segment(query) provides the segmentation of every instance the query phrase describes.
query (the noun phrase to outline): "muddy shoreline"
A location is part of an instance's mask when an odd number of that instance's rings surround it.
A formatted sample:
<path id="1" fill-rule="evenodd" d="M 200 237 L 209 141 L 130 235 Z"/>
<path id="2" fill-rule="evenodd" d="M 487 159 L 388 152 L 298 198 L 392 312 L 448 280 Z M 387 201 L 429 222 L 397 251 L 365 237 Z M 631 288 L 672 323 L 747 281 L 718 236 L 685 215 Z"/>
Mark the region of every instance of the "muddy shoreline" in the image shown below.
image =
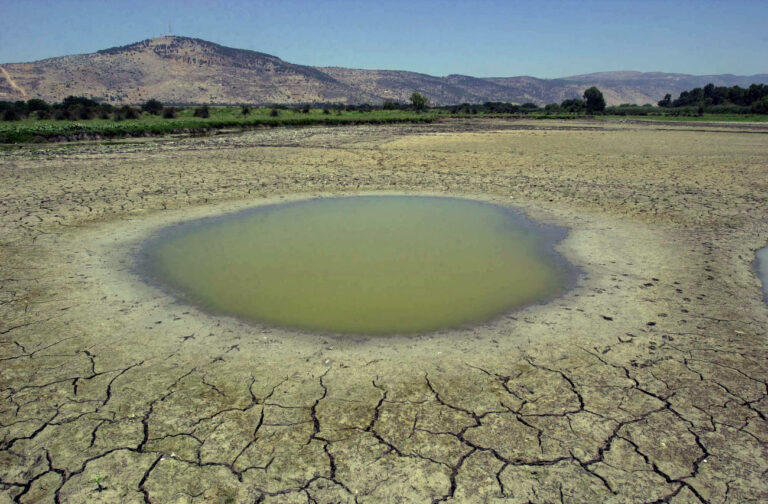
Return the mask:
<path id="1" fill-rule="evenodd" d="M 22 502 L 320 502 L 442 501 L 471 502 L 757 502 L 768 498 L 768 383 L 767 310 L 752 265 L 755 251 L 768 241 L 768 135 L 747 125 L 728 132 L 630 126 L 490 120 L 473 123 L 285 129 L 204 138 L 14 149 L 0 154 L 0 349 L 3 408 L 0 418 L 0 499 Z M 575 289 L 546 304 L 528 307 L 490 324 L 414 337 L 360 338 L 317 337 L 212 316 L 178 302 L 134 276 L 130 258 L 148 235 L 170 224 L 278 200 L 353 193 L 420 193 L 477 198 L 523 210 L 530 218 L 571 229 L 558 250 L 583 272 Z"/>

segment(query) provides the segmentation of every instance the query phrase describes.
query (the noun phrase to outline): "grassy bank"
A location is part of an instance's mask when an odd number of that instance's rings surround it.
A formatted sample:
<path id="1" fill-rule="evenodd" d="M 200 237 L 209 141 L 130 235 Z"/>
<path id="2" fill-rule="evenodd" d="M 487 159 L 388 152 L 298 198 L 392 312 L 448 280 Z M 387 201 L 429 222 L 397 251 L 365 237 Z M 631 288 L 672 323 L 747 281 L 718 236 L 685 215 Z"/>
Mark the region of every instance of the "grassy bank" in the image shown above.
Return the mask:
<path id="1" fill-rule="evenodd" d="M 600 116 L 607 120 L 612 121 L 632 120 L 647 121 L 689 122 L 768 122 L 768 115 L 762 114 L 721 114 L 703 113 L 705 114 L 694 116 L 656 115 L 629 115 L 625 116 L 615 115 L 610 115 Z"/>
<path id="2" fill-rule="evenodd" d="M 768 115 L 752 114 L 704 114 L 699 116 L 651 115 L 615 115 L 611 114 L 593 115 L 570 113 L 551 113 L 533 112 L 525 114 L 468 114 L 464 113 L 458 114 L 442 113 L 443 116 L 468 118 L 481 117 L 508 117 L 547 120 L 591 119 L 605 121 L 643 121 L 656 122 L 660 121 L 671 122 L 768 122 Z"/>
<path id="3" fill-rule="evenodd" d="M 768 122 L 768 114 L 740 114 L 706 113 L 699 115 L 677 115 L 660 113 L 646 114 L 612 114 L 608 112 L 604 114 L 590 115 L 583 113 L 533 111 L 525 113 L 490 113 L 480 111 L 476 113 L 458 112 L 452 112 L 444 110 L 438 110 L 439 115 L 445 117 L 476 118 L 481 117 L 520 118 L 544 120 L 549 119 L 555 120 L 590 119 L 608 121 L 657 121 L 680 122 Z"/>
<path id="4" fill-rule="evenodd" d="M 179 109 L 177 117 L 168 119 L 143 112 L 138 119 L 115 120 L 111 119 L 73 120 L 50 120 L 28 119 L 17 121 L 0 122 L 0 143 L 15 143 L 40 142 L 58 139 L 66 140 L 99 137 L 107 138 L 178 133 L 190 133 L 221 129 L 289 126 L 362 124 L 413 123 L 433 122 L 437 114 L 395 110 L 376 110 L 364 112 L 350 111 L 330 111 L 326 113 L 318 108 L 305 113 L 293 110 L 278 110 L 276 117 L 270 114 L 271 109 L 264 108 L 252 109 L 248 115 L 243 115 L 240 107 L 211 107 L 209 118 L 194 117 L 194 108 Z"/>

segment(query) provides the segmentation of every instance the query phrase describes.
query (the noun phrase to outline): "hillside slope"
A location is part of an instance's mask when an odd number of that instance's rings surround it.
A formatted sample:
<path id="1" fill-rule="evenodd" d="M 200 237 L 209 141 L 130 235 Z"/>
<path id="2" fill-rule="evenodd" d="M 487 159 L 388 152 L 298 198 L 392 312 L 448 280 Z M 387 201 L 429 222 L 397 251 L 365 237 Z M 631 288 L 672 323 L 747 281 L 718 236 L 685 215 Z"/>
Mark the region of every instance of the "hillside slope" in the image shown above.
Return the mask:
<path id="1" fill-rule="evenodd" d="M 287 63 L 274 56 L 253 51 L 229 48 L 201 40 L 181 37 L 160 37 L 129 45 L 105 50 L 90 54 L 53 58 L 31 63 L 1 65 L 27 97 L 37 97 L 50 101 L 58 101 L 69 95 L 81 95 L 95 97 L 114 103 L 138 103 L 150 98 L 172 103 L 304 102 L 321 101 L 376 101 L 377 97 L 364 94 L 311 67 Z M 9 92 L 11 86 L 0 83 L 0 99 L 19 99 L 20 93 Z"/>
<path id="2" fill-rule="evenodd" d="M 275 56 L 250 50 L 235 49 L 198 39 L 171 36 L 155 38 L 90 54 L 59 57 L 28 63 L 0 64 L 0 100 L 24 100 L 38 97 L 54 103 L 70 95 L 83 95 L 116 104 L 142 102 L 153 97 L 167 103 L 205 103 L 220 104 L 243 103 L 307 103 L 311 102 L 380 103 L 386 100 L 406 101 L 412 92 L 419 92 L 427 96 L 433 104 L 479 103 L 488 101 L 550 103 L 580 96 L 587 87 L 595 85 L 602 90 L 609 105 L 623 103 L 655 103 L 667 93 L 677 95 L 682 91 L 707 84 L 747 86 L 754 82 L 768 84 L 768 74 L 749 76 L 721 75 L 700 76 L 653 72 L 604 72 L 553 79 L 541 79 L 527 76 L 515 77 L 482 78 L 460 75 L 440 77 L 408 71 L 354 69 L 335 67 L 314 67 L 288 63 Z"/>

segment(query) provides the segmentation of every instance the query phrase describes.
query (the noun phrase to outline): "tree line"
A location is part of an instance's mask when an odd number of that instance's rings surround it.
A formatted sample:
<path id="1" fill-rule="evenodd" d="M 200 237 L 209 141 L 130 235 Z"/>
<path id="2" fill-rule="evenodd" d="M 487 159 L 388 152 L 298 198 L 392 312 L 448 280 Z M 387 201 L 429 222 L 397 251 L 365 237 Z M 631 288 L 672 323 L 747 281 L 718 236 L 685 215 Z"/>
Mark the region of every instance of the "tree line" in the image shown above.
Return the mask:
<path id="1" fill-rule="evenodd" d="M 702 88 L 696 88 L 681 92 L 678 98 L 673 100 L 671 94 L 667 94 L 662 100 L 658 102 L 658 106 L 667 109 L 696 108 L 702 112 L 717 113 L 750 113 L 764 114 L 768 113 L 768 86 L 761 84 L 753 84 L 746 88 L 738 86 L 727 87 L 719 86 L 710 83 Z"/>
<path id="2" fill-rule="evenodd" d="M 593 86 L 584 91 L 582 98 L 568 98 L 559 103 L 551 103 L 542 107 L 532 102 L 528 102 L 521 104 L 516 104 L 505 102 L 487 102 L 480 104 L 465 103 L 443 107 L 441 108 L 455 114 L 529 114 L 534 113 L 557 114 L 583 114 L 592 115 L 605 113 L 607 109 L 603 94 L 598 88 Z"/>
<path id="3" fill-rule="evenodd" d="M 7 121 L 15 121 L 27 118 L 65 120 L 72 121 L 98 119 L 110 119 L 118 121 L 126 119 L 138 119 L 142 112 L 174 119 L 179 109 L 166 106 L 156 99 L 151 99 L 137 107 L 126 105 L 116 107 L 108 103 L 101 103 L 91 98 L 79 96 L 69 96 L 61 102 L 50 104 L 41 99 L 32 99 L 25 101 L 0 101 L 0 119 Z M 559 104 L 551 104 L 543 109 L 533 103 L 516 104 L 497 102 L 488 102 L 482 105 L 475 105 L 467 103 L 449 107 L 439 107 L 452 113 L 491 113 L 524 114 L 541 111 L 595 114 L 605 111 L 605 100 L 598 88 L 592 87 L 585 91 L 582 99 L 568 99 Z M 415 92 L 410 95 L 408 102 L 386 101 L 382 105 L 362 104 L 322 103 L 318 104 L 280 105 L 272 105 L 270 112 L 270 116 L 278 116 L 283 109 L 306 114 L 313 108 L 322 109 L 324 114 L 347 112 L 371 112 L 377 110 L 396 110 L 422 112 L 430 109 L 429 99 L 420 93 Z M 192 116 L 200 118 L 208 118 L 210 113 L 208 106 L 197 106 Z M 242 116 L 251 114 L 251 106 L 241 105 Z"/>
<path id="4" fill-rule="evenodd" d="M 432 108 L 453 114 L 493 114 L 594 115 L 700 115 L 704 113 L 768 114 L 768 86 L 761 84 L 753 84 L 747 88 L 715 86 L 711 83 L 703 87 L 681 92 L 676 100 L 669 93 L 655 106 L 648 104 L 644 105 L 628 104 L 607 107 L 602 91 L 593 86 L 585 90 L 581 98 L 570 98 L 543 106 L 530 102 L 518 104 L 504 102 L 466 103 Z M 117 121 L 128 119 L 137 119 L 144 113 L 175 119 L 180 108 L 167 106 L 155 99 L 151 99 L 137 107 L 128 105 L 118 107 L 81 96 L 69 96 L 61 102 L 50 104 L 41 99 L 32 99 L 25 101 L 0 101 L 0 120 L 13 121 L 29 118 L 67 120 L 111 119 Z M 306 114 L 312 109 L 322 109 L 324 114 L 348 112 L 371 112 L 377 110 L 397 110 L 422 112 L 430 109 L 429 98 L 415 91 L 407 102 L 387 101 L 379 105 L 330 103 L 271 106 L 270 116 L 278 116 L 283 109 Z M 208 106 L 199 106 L 194 109 L 193 117 L 208 118 L 210 113 Z M 242 116 L 251 114 L 251 106 L 241 105 Z"/>
<path id="5" fill-rule="evenodd" d="M 167 106 L 156 99 L 151 99 L 138 106 L 125 105 L 117 107 L 107 103 L 99 102 L 91 98 L 80 96 L 69 96 L 60 102 L 51 104 L 41 99 L 32 99 L 25 101 L 0 101 L 0 120 L 13 121 L 29 119 L 73 121 L 97 119 L 110 119 L 118 121 L 126 119 L 139 119 L 143 113 L 170 118 L 176 118 L 179 111 L 188 107 L 179 107 Z M 410 103 L 404 102 L 387 101 L 380 105 L 332 103 L 308 103 L 292 105 L 276 104 L 270 106 L 270 116 L 277 117 L 283 111 L 307 114 L 313 109 L 322 109 L 323 114 L 330 115 L 333 111 L 337 116 L 343 112 L 356 112 L 365 113 L 377 110 L 396 110 L 421 112 L 429 109 L 429 99 L 418 93 L 413 93 L 410 98 Z M 209 105 L 194 106 L 193 117 L 206 118 L 210 116 Z M 251 114 L 253 105 L 239 105 L 243 117 Z"/>
<path id="6" fill-rule="evenodd" d="M 101 103 L 90 98 L 79 96 L 68 96 L 62 102 L 50 104 L 41 99 L 32 99 L 25 101 L 0 101 L 0 118 L 6 121 L 14 121 L 28 118 L 41 119 L 71 120 L 109 119 L 118 120 L 139 118 L 142 111 L 147 111 L 158 114 L 165 109 L 157 100 L 150 100 L 139 108 L 126 105 L 119 107 L 106 103 Z"/>

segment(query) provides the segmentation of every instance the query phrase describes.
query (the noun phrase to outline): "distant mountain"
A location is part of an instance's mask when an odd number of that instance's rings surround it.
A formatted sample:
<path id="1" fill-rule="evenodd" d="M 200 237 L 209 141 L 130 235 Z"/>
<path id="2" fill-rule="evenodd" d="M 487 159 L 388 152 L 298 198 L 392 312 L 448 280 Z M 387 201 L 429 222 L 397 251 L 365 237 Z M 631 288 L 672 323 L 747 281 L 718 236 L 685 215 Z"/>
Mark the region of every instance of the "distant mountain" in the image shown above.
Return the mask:
<path id="1" fill-rule="evenodd" d="M 631 103 L 655 103 L 668 92 L 675 96 L 682 91 L 712 83 L 726 86 L 768 83 L 768 74 L 748 76 L 722 75 L 700 76 L 652 72 L 604 72 L 553 79 L 526 77 L 479 78 L 460 75 L 441 77 L 413 72 L 390 70 L 371 70 L 306 66 L 286 62 L 275 56 L 250 50 L 235 49 L 198 39 L 172 36 L 155 38 L 90 54 L 59 57 L 28 63 L 0 64 L 0 101 L 40 98 L 50 102 L 60 101 L 68 95 L 83 95 L 116 104 L 143 102 L 153 97 L 168 103 L 290 103 L 326 102 L 357 103 L 380 103 L 386 100 L 406 101 L 412 92 L 419 92 L 427 96 L 433 104 L 479 103 L 488 101 L 549 103 L 580 96 L 587 87 L 596 85 L 603 91 L 608 104 Z"/>
<path id="2" fill-rule="evenodd" d="M 323 101 L 362 102 L 380 101 L 377 97 L 360 92 L 311 67 L 292 64 L 270 55 L 253 51 L 230 48 L 202 40 L 182 37 L 159 37 L 125 46 L 108 49 L 89 54 L 53 58 L 31 63 L 2 65 L 4 80 L 0 80 L 0 99 L 15 99 L 37 97 L 50 101 L 59 101 L 69 95 L 89 96 L 113 103 L 138 103 L 154 98 L 171 103 L 217 103 L 260 102 L 290 103 Z"/>

